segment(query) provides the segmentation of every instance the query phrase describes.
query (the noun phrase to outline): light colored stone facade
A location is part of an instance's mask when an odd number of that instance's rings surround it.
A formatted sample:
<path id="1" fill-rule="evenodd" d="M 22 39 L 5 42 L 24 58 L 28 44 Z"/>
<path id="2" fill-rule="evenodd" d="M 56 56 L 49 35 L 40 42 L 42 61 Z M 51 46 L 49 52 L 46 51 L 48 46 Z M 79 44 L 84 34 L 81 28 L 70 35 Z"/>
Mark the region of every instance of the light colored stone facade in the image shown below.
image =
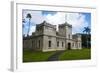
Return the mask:
<path id="1" fill-rule="evenodd" d="M 36 25 L 36 31 L 34 32 L 33 33 L 31 36 L 25 37 L 23 39 L 23 48 L 30 49 L 38 51 L 52 51 L 61 50 L 76 49 L 82 49 L 81 44 L 81 35 L 79 34 L 72 35 L 72 25 L 71 25 L 66 22 L 63 24 L 59 24 L 58 31 L 56 31 L 56 25 L 54 25 L 50 24 L 45 21 L 43 23 L 39 24 Z"/>

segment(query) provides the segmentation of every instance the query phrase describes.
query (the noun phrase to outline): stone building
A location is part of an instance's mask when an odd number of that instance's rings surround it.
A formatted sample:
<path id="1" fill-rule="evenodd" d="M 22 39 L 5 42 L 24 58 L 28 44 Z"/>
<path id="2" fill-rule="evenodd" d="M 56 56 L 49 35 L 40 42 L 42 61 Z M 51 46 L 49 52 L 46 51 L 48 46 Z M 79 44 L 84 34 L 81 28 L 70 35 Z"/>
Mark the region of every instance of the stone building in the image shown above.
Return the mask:
<path id="1" fill-rule="evenodd" d="M 80 34 L 76 34 L 72 35 L 72 25 L 71 25 L 66 22 L 62 24 L 59 24 L 58 27 L 58 31 L 56 31 L 56 25 L 54 25 L 50 24 L 45 21 L 44 20 L 41 24 L 37 24 L 36 27 L 35 33 L 34 31 L 31 36 L 24 37 L 23 40 L 23 48 L 26 49 L 30 49 L 38 51 L 49 51 L 64 50 L 77 49 L 81 49 L 81 36 Z"/>

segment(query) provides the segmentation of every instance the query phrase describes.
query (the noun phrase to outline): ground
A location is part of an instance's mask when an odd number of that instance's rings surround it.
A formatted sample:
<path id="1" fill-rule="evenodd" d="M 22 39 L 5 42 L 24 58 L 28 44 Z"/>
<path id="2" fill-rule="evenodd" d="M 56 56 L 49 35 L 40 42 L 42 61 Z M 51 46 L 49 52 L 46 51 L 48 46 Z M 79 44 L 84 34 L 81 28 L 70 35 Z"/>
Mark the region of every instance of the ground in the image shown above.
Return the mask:
<path id="1" fill-rule="evenodd" d="M 46 61 L 48 58 L 50 56 L 56 52 L 46 52 L 36 51 L 28 50 L 24 50 L 23 53 L 23 62 L 33 62 L 42 61 Z"/>
<path id="2" fill-rule="evenodd" d="M 46 61 L 53 61 L 66 60 L 76 60 L 89 59 L 91 58 L 91 49 L 83 49 L 81 50 L 72 50 L 58 51 L 48 52 L 44 52 L 38 51 L 38 52 L 30 50 L 24 50 L 23 53 L 23 62 L 33 62 Z"/>
<path id="3" fill-rule="evenodd" d="M 90 59 L 91 57 L 91 51 L 90 50 L 92 49 L 83 49 L 81 50 L 72 50 L 66 51 L 62 54 L 59 56 L 59 60 L 77 60 L 86 59 Z"/>

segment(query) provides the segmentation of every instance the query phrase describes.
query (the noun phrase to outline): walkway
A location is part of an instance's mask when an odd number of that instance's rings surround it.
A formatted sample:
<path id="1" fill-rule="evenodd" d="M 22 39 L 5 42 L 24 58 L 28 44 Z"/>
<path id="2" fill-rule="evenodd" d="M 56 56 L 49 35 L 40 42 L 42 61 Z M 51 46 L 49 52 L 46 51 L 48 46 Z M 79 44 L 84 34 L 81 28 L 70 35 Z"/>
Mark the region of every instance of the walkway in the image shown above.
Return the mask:
<path id="1" fill-rule="evenodd" d="M 57 51 L 57 52 L 49 57 L 47 61 L 58 61 L 59 60 L 59 56 L 65 51 Z"/>

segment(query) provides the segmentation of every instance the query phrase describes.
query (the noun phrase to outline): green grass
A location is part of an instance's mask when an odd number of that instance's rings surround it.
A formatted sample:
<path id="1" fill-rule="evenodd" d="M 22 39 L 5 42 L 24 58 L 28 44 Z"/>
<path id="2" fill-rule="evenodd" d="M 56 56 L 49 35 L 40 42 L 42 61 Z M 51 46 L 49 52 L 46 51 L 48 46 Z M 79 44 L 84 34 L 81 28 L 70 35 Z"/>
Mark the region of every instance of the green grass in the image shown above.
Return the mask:
<path id="1" fill-rule="evenodd" d="M 84 49 L 80 50 L 66 50 L 59 56 L 59 60 L 77 60 L 90 59 L 91 57 L 91 49 Z M 56 53 L 56 51 L 50 52 L 46 52 L 36 51 L 28 50 L 24 50 L 23 53 L 23 62 L 34 62 L 47 61 L 48 58 L 55 53 Z"/>
<path id="2" fill-rule="evenodd" d="M 47 61 L 48 57 L 49 57 L 56 52 L 47 52 L 35 51 L 28 50 L 24 50 L 23 53 L 23 62 L 36 62 L 43 61 Z"/>
<path id="3" fill-rule="evenodd" d="M 59 60 L 76 60 L 89 59 L 91 58 L 91 49 L 83 49 L 81 50 L 67 50 L 62 54 L 60 55 Z"/>

